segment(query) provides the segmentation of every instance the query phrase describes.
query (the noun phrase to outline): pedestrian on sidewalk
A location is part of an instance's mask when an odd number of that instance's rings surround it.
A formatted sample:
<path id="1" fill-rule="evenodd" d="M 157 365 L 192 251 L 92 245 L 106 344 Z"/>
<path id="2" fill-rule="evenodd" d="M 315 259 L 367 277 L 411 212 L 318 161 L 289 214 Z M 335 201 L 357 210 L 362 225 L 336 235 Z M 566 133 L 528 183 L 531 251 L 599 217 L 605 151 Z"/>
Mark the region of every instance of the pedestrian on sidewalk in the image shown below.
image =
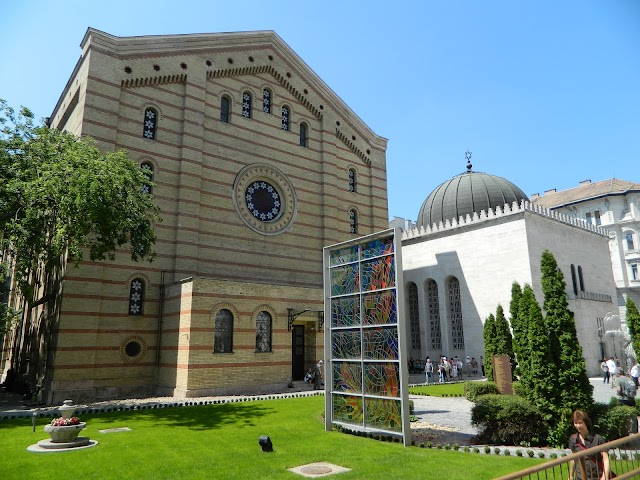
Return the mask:
<path id="1" fill-rule="evenodd" d="M 610 379 L 610 375 L 609 368 L 607 364 L 607 360 L 604 356 L 600 365 L 600 369 L 602 370 L 603 374 L 603 383 L 609 383 Z"/>

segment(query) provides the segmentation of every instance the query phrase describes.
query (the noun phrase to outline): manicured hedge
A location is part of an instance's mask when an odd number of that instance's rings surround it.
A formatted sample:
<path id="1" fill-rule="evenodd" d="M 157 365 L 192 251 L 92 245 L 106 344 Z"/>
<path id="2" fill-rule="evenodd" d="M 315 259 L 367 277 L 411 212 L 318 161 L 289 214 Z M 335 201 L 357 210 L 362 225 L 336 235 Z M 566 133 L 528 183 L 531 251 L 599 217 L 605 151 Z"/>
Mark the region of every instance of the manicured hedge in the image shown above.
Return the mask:
<path id="1" fill-rule="evenodd" d="M 465 398 L 472 402 L 476 402 L 477 398 L 483 395 L 492 394 L 498 394 L 499 392 L 496 383 L 489 381 L 484 382 L 465 382 L 463 386 L 463 390 Z"/>

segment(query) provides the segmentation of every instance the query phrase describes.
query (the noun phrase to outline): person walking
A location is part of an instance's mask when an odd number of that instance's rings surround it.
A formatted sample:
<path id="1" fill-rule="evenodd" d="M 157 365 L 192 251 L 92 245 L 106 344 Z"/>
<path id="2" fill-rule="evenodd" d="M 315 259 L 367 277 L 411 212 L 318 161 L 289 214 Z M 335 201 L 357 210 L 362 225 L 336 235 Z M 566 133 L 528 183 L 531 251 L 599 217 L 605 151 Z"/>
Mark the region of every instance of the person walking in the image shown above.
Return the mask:
<path id="1" fill-rule="evenodd" d="M 321 388 L 322 381 L 323 377 L 323 360 L 320 360 L 316 366 L 315 369 L 313 381 L 314 390 L 317 390 Z"/>
<path id="2" fill-rule="evenodd" d="M 614 388 L 616 379 L 617 366 L 615 361 L 614 361 L 613 357 L 609 357 L 606 363 L 608 368 L 610 377 L 611 379 L 611 388 Z"/>
<path id="3" fill-rule="evenodd" d="M 609 368 L 607 364 L 607 360 L 604 356 L 600 365 L 600 369 L 602 370 L 603 374 L 603 384 L 605 383 L 609 383 L 610 379 L 610 375 Z"/>
<path id="4" fill-rule="evenodd" d="M 639 384 L 639 380 L 638 378 L 640 374 L 640 371 L 639 367 L 637 363 L 636 363 L 631 367 L 630 371 L 630 375 L 635 384 L 637 389 Z"/>
<path id="5" fill-rule="evenodd" d="M 425 384 L 428 385 L 431 378 L 433 374 L 433 364 L 429 356 L 426 358 L 425 369 Z"/>

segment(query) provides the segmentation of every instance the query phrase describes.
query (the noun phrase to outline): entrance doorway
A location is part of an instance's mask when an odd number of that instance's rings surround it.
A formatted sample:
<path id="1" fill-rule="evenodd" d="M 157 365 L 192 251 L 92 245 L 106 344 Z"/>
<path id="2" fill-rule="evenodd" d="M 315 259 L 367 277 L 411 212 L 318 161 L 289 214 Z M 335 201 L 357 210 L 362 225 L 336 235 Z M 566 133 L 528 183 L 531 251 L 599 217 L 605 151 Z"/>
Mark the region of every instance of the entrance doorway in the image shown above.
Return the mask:
<path id="1" fill-rule="evenodd" d="M 304 347 L 305 339 L 305 332 L 304 325 L 292 325 L 292 380 L 300 380 L 304 378 L 305 370 L 304 371 L 305 361 L 305 351 Z"/>

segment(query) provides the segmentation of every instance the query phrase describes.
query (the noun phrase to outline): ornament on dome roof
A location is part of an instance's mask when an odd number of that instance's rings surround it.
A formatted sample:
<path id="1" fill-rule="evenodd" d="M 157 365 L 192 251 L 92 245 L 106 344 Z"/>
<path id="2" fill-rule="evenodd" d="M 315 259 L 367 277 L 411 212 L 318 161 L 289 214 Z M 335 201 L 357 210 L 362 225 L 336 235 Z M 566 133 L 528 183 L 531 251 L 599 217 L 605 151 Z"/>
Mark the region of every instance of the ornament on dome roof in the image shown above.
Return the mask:
<path id="1" fill-rule="evenodd" d="M 467 150 L 465 153 L 465 158 L 467 161 L 467 166 L 466 164 L 467 172 L 467 173 L 471 173 L 472 171 L 472 165 L 470 161 L 472 154 L 473 153 Z"/>

